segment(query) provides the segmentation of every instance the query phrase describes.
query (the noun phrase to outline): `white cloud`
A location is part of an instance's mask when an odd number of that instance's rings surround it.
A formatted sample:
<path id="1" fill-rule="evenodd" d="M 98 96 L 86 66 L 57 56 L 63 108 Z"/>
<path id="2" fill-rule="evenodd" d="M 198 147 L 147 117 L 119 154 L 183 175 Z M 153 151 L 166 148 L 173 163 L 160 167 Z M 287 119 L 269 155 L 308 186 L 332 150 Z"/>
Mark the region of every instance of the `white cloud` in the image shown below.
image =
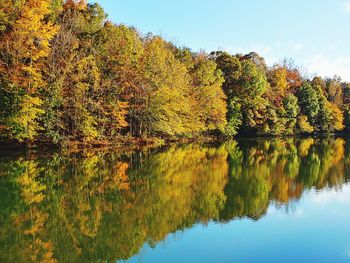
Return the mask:
<path id="1" fill-rule="evenodd" d="M 227 47 L 222 50 L 224 50 L 232 54 L 240 53 L 242 54 L 246 54 L 250 52 L 255 52 L 257 53 L 264 58 L 267 65 L 273 65 L 273 64 L 278 62 L 279 60 L 280 59 L 272 55 L 275 48 L 274 46 L 271 46 L 263 44 L 251 44 L 251 45 L 244 47 Z"/>
<path id="2" fill-rule="evenodd" d="M 303 45 L 299 43 L 295 43 L 297 44 L 293 44 L 291 45 L 293 50 L 296 51 L 300 51 L 303 47 Z"/>
<path id="3" fill-rule="evenodd" d="M 263 56 L 264 55 L 266 55 L 271 52 L 272 48 L 273 47 L 263 44 L 251 44 L 251 45 L 244 47 L 228 47 L 223 49 L 233 54 L 240 53 L 245 54 L 253 51 L 258 53 Z"/>
<path id="4" fill-rule="evenodd" d="M 245 54 L 251 52 L 256 52 L 265 59 L 267 65 L 271 66 L 281 61 L 285 56 L 283 55 L 278 56 L 278 54 L 284 54 L 288 51 L 290 54 L 289 56 L 296 54 L 304 48 L 304 44 L 292 42 L 287 43 L 285 42 L 278 41 L 269 45 L 263 44 L 253 44 L 243 47 L 227 47 L 222 49 L 232 54 L 240 53 Z"/>
<path id="5" fill-rule="evenodd" d="M 340 76 L 343 80 L 348 81 L 350 81 L 350 58 L 338 57 L 331 58 L 326 56 L 322 54 L 318 54 L 313 56 L 306 60 L 305 66 L 308 70 L 311 73 L 315 73 L 324 77 L 332 77 L 336 75 Z"/>
<path id="6" fill-rule="evenodd" d="M 350 1 L 348 1 L 344 3 L 344 9 L 345 13 L 350 14 Z"/>
<path id="7" fill-rule="evenodd" d="M 301 56 L 306 53 L 305 47 L 302 43 L 296 42 L 283 42 L 279 41 L 270 45 L 262 44 L 253 44 L 242 47 L 231 46 L 221 49 L 233 54 L 240 53 L 245 54 L 254 51 L 265 58 L 266 64 L 270 66 L 281 61 L 285 57 L 300 58 L 295 62 L 306 70 L 309 76 L 315 75 L 319 75 L 323 77 L 332 77 L 336 75 L 341 77 L 344 81 L 350 81 L 350 57 L 341 56 L 335 57 L 326 55 L 322 53 L 315 53 L 301 59 Z M 335 49 L 339 48 L 337 44 L 332 44 L 329 49 Z M 349 9 L 350 7 L 350 0 L 349 1 Z"/>

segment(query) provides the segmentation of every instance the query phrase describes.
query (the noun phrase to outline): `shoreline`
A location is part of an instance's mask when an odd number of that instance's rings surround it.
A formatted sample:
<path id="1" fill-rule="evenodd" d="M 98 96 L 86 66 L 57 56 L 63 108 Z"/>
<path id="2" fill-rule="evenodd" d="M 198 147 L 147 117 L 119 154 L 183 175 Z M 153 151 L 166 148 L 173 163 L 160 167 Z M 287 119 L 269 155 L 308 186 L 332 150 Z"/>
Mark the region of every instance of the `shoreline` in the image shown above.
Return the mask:
<path id="1" fill-rule="evenodd" d="M 42 141 L 40 142 L 24 142 L 22 143 L 13 141 L 9 142 L 4 141 L 0 141 L 0 151 L 13 152 L 30 150 L 51 151 L 53 150 L 74 152 L 79 151 L 85 150 L 122 149 L 138 150 L 147 149 L 157 148 L 165 146 L 169 146 L 175 144 L 207 143 L 214 142 L 219 142 L 226 141 L 222 138 L 216 137 L 182 138 L 176 139 L 164 139 L 156 137 L 150 138 L 125 138 L 119 139 L 112 141 L 104 141 L 94 140 L 96 141 L 83 142 L 78 140 L 74 140 L 64 141 L 60 143 L 56 144 L 49 142 Z"/>
<path id="2" fill-rule="evenodd" d="M 153 149 L 176 144 L 208 143 L 220 143 L 232 140 L 242 141 L 251 140 L 266 140 L 281 139 L 296 138 L 294 139 L 311 138 L 340 137 L 345 137 L 349 136 L 344 132 L 340 133 L 328 133 L 306 134 L 302 134 L 279 136 L 265 136 L 257 135 L 253 136 L 249 135 L 247 136 L 239 135 L 232 138 L 217 137 L 213 136 L 209 137 L 165 139 L 157 137 L 143 138 L 123 138 L 112 141 L 101 141 L 99 140 L 84 142 L 77 140 L 70 140 L 55 144 L 51 142 L 47 142 L 43 141 L 39 142 L 24 142 L 22 143 L 14 141 L 0 141 L 0 152 L 13 152 L 33 150 L 36 151 L 61 151 L 78 152 L 84 150 L 122 149 L 125 150 L 136 150 Z"/>

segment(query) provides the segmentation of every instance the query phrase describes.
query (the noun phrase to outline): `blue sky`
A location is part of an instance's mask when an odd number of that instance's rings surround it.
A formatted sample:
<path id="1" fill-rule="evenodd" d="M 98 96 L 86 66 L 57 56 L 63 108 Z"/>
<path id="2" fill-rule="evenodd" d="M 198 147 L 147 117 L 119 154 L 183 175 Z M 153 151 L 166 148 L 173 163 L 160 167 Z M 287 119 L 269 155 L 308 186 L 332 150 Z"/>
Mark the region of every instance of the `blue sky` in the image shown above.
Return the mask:
<path id="1" fill-rule="evenodd" d="M 181 46 L 186 46 L 195 51 L 202 49 L 209 51 L 221 49 L 234 53 L 242 53 L 255 51 L 265 57 L 268 64 L 272 64 L 279 61 L 285 57 L 292 57 L 298 65 L 302 65 L 310 74 L 317 73 L 323 76 L 331 76 L 338 74 L 345 80 L 350 81 L 350 0 L 229 0 L 108 0 L 97 0 L 92 2 L 97 2 L 104 7 L 109 15 L 109 19 L 118 24 L 125 24 L 134 26 L 143 33 L 151 32 L 155 34 L 159 34 Z"/>

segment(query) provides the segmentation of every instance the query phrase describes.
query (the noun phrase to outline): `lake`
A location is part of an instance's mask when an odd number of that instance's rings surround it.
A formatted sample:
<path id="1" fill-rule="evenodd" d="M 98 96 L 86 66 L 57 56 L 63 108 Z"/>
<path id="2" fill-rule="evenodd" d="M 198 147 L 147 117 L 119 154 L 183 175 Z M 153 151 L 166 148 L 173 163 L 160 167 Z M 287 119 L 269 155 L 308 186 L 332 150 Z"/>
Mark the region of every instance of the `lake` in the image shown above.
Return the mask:
<path id="1" fill-rule="evenodd" d="M 76 153 L 0 152 L 0 262 L 199 262 L 350 262 L 350 164 L 350 140 L 342 138 L 249 139 L 213 144 L 176 145 L 140 151 L 104 150 L 86 150 Z"/>

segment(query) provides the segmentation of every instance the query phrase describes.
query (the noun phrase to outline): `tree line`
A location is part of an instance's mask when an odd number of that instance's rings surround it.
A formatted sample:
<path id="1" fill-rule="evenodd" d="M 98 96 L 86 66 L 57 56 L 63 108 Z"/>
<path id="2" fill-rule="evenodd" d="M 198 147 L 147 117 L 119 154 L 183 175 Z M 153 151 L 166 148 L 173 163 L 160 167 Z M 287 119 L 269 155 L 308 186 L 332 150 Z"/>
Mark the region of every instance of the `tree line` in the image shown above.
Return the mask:
<path id="1" fill-rule="evenodd" d="M 341 132 L 350 127 L 349 111 L 350 95 L 350 84 L 343 81 L 338 77 L 324 79 L 320 77 L 308 78 L 290 61 L 286 60 L 271 67 L 267 66 L 263 58 L 254 52 L 245 55 L 239 54 L 233 55 L 222 51 L 206 52 L 192 52 L 189 48 L 181 47 L 152 34 L 142 35 L 135 28 L 122 25 L 115 25 L 107 19 L 107 15 L 98 4 L 87 4 L 83 1 L 64 0 L 13 0 L 0 2 L 0 139 L 4 141 L 33 142 L 43 141 L 57 144 L 66 141 L 79 141 L 83 142 L 104 141 L 109 142 L 124 138 L 158 138 L 172 139 L 205 136 L 220 136 L 231 137 L 239 134 L 266 135 L 275 136 L 284 135 Z"/>

